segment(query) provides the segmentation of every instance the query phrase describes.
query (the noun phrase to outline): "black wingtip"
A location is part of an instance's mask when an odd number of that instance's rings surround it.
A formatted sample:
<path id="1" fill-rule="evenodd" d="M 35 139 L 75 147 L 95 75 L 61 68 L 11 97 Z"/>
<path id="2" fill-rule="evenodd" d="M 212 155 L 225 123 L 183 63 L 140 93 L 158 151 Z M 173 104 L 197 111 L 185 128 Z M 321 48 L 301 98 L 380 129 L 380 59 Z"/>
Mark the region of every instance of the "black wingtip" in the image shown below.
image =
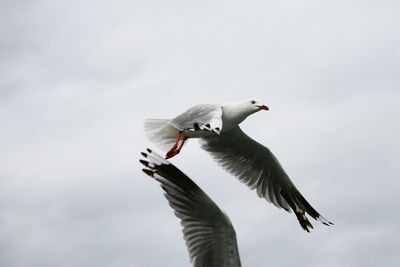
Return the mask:
<path id="1" fill-rule="evenodd" d="M 152 153 L 152 150 L 148 148 L 146 150 L 149 152 L 147 153 Z"/>
<path id="2" fill-rule="evenodd" d="M 295 214 L 301 226 L 305 231 L 310 232 L 310 229 L 313 229 L 313 226 L 304 214 L 300 213 L 295 211 Z"/>
<path id="3" fill-rule="evenodd" d="M 311 233 L 310 229 L 308 227 L 309 227 L 312 229 L 313 229 L 312 225 L 311 228 L 310 226 L 306 226 L 306 227 L 303 227 L 303 228 L 307 233 Z"/>
<path id="4" fill-rule="evenodd" d="M 334 225 L 334 223 L 329 221 L 326 222 L 330 225 Z"/>
<path id="5" fill-rule="evenodd" d="M 141 152 L 141 155 L 146 158 L 147 158 L 148 155 L 144 152 Z"/>
<path id="6" fill-rule="evenodd" d="M 142 169 L 143 172 L 149 176 L 154 177 L 154 172 L 148 169 Z"/>
<path id="7" fill-rule="evenodd" d="M 149 162 L 146 161 L 141 159 L 141 160 L 138 161 L 144 165 L 144 166 L 148 167 L 149 166 Z"/>
<path id="8" fill-rule="evenodd" d="M 299 221 L 300 225 L 301 225 L 302 229 L 309 233 L 310 233 L 310 229 L 309 228 L 313 229 L 313 226 L 309 223 L 308 223 L 305 221 Z"/>
<path id="9" fill-rule="evenodd" d="M 315 219 L 321 222 L 323 224 L 327 226 L 330 226 L 335 224 L 327 220 L 321 215 L 320 215 Z"/>

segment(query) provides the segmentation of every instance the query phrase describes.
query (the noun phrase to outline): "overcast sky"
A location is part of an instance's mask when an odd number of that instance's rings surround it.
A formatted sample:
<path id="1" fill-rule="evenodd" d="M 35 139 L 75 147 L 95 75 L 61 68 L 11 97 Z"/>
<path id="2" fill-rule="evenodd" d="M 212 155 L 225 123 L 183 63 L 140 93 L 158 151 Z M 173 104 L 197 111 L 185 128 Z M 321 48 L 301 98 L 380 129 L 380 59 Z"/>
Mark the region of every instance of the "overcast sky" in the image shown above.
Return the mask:
<path id="1" fill-rule="evenodd" d="M 270 111 L 253 115 L 242 124 L 243 130 L 274 152 L 295 184 L 312 205 L 336 226 L 327 227 L 313 221 L 315 229 L 310 233 L 303 232 L 294 215 L 275 208 L 217 166 L 193 139 L 172 162 L 190 176 L 229 216 L 236 230 L 243 266 L 399 266 L 400 236 L 399 188 L 400 134 L 400 30 L 400 1 L 189 1 L 185 0 L 67 1 L 4 1 L 0 4 L 0 266 L 13 267 L 74 266 L 78 267 L 97 266 L 190 266 L 178 221 L 164 198 L 158 185 L 142 173 L 138 153 L 148 147 L 157 148 L 146 140 L 142 126 L 145 118 L 172 118 L 196 103 L 219 103 L 255 97 L 270 107 Z"/>

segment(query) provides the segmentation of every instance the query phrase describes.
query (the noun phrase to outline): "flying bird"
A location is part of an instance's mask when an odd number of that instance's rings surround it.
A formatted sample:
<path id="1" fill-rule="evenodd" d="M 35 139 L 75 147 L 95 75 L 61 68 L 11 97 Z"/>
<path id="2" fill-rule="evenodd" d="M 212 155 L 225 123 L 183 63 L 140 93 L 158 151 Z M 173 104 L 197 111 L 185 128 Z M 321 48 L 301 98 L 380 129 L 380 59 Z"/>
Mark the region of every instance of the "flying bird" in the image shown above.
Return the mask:
<path id="1" fill-rule="evenodd" d="M 168 161 L 151 150 L 147 148 L 147 152 L 142 152 L 143 157 L 140 161 L 146 168 L 142 170 L 148 175 L 155 178 L 160 184 L 170 205 L 174 210 L 175 214 L 181 221 L 184 237 L 189 253 L 191 261 L 195 267 L 237 267 L 241 266 L 238 250 L 235 231 L 229 219 L 209 197 L 186 175 Z"/>
<path id="2" fill-rule="evenodd" d="M 256 190 L 258 196 L 289 212 L 294 212 L 302 228 L 308 232 L 312 225 L 306 216 L 306 214 L 326 225 L 333 224 L 320 215 L 305 199 L 292 182 L 277 159 L 268 148 L 255 141 L 243 132 L 239 126 L 247 117 L 261 110 L 270 110 L 267 106 L 253 99 L 223 104 L 202 104 L 191 107 L 183 113 L 172 119 L 146 119 L 144 126 L 147 137 L 162 148 L 168 150 L 166 155 L 167 159 L 179 154 L 187 139 L 200 137 L 201 147 L 209 153 L 223 169 L 235 176 L 249 187 Z"/>

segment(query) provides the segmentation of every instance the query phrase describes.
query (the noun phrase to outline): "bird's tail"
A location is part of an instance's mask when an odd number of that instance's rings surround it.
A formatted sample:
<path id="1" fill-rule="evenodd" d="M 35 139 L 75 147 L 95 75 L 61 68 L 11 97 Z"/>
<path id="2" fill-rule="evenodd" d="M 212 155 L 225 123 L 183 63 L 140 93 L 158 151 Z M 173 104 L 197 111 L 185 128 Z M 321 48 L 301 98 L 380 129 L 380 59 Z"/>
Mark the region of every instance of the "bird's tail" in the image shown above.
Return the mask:
<path id="1" fill-rule="evenodd" d="M 144 128 L 146 137 L 152 142 L 159 146 L 162 150 L 167 150 L 171 148 L 175 142 L 177 134 L 177 129 L 172 125 L 170 120 L 164 119 L 146 119 L 144 123 Z"/>

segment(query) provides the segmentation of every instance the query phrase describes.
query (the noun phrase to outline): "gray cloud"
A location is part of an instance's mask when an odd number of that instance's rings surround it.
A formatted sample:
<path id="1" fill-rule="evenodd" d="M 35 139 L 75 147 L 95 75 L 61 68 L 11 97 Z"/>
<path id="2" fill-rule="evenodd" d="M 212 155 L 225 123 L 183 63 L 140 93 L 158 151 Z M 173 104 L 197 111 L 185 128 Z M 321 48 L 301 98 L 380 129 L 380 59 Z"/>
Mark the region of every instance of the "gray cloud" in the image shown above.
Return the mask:
<path id="1" fill-rule="evenodd" d="M 190 176 L 226 211 L 236 228 L 243 266 L 377 266 L 398 266 L 399 240 L 396 230 L 400 222 L 397 211 L 400 150 L 399 101 L 399 36 L 397 32 L 399 3 L 392 1 L 377 4 L 373 1 L 321 2 L 209 1 L 194 3 L 183 1 L 88 1 L 75 2 L 38 1 L 23 3 L 5 1 L 1 2 L 0 45 L 0 183 L 0 266 L 133 266 L 187 266 L 189 262 L 180 227 L 156 184 L 142 174 L 138 162 L 139 152 L 150 145 L 143 135 L 142 122 L 147 117 L 173 117 L 193 104 L 220 102 L 256 97 L 271 107 L 268 113 L 254 115 L 243 123 L 243 129 L 274 152 L 305 197 L 327 218 L 337 224 L 329 229 L 314 222 L 315 230 L 310 234 L 303 233 L 293 215 L 274 208 L 223 171 L 192 140 L 173 162 Z"/>

